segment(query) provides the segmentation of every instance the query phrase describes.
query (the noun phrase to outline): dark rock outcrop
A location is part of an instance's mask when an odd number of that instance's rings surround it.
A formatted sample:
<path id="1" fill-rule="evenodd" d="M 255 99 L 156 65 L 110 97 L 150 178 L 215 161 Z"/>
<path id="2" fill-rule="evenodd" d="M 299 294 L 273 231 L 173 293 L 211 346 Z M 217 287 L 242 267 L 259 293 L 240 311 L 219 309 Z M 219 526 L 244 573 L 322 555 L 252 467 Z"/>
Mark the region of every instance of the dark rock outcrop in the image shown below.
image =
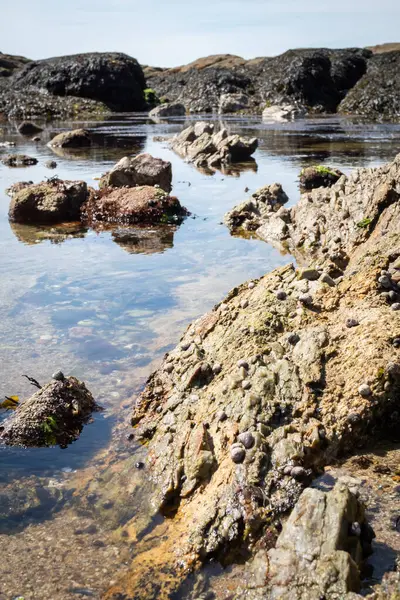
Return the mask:
<path id="1" fill-rule="evenodd" d="M 48 94 L 59 97 L 70 96 L 89 99 L 102 102 L 113 110 L 124 111 L 145 110 L 145 105 L 143 91 L 146 87 L 143 72 L 139 64 L 134 58 L 122 53 L 87 53 L 30 62 L 23 68 L 15 73 L 10 83 L 15 90 L 23 91 L 34 88 L 40 93 L 44 91 Z"/>
<path id="2" fill-rule="evenodd" d="M 80 218 L 80 211 L 82 204 L 88 199 L 89 191 L 86 183 L 82 181 L 64 181 L 56 179 L 52 179 L 36 184 L 28 185 L 24 185 L 12 195 L 9 210 L 9 218 L 11 221 L 29 224 L 45 224 L 60 223 L 64 221 L 78 221 Z"/>
<path id="3" fill-rule="evenodd" d="M 153 186 L 157 185 L 168 193 L 171 189 L 172 175 L 172 170 L 171 163 L 158 158 L 154 158 L 149 154 L 140 154 L 132 158 L 128 157 L 122 158 L 107 174 L 102 177 L 99 183 L 99 188 L 116 187 Z"/>
<path id="4" fill-rule="evenodd" d="M 117 224 L 121 225 L 178 222 L 189 214 L 176 197 L 169 196 L 165 191 L 160 188 L 148 186 L 136 186 L 138 187 L 104 188 L 97 193 L 93 193 L 88 200 L 82 207 L 82 220 L 86 223 L 95 228 L 100 224 Z"/>
<path id="5" fill-rule="evenodd" d="M 302 191 L 314 189 L 320 187 L 330 187 L 340 179 L 343 174 L 340 170 L 322 165 L 305 167 L 300 173 L 299 182 L 300 180 L 300 188 Z"/>
<path id="6" fill-rule="evenodd" d="M 18 132 L 23 135 L 30 136 L 30 135 L 34 135 L 43 131 L 43 128 L 33 123 L 28 121 L 23 121 L 18 127 Z"/>
<path id="7" fill-rule="evenodd" d="M 0 77 L 9 77 L 16 71 L 22 68 L 31 61 L 24 57 L 5 54 L 0 52 Z"/>
<path id="8" fill-rule="evenodd" d="M 355 86 L 350 90 L 339 106 L 339 112 L 344 113 L 360 115 L 375 119 L 385 119 L 400 120 L 400 51 L 394 51 L 375 55 L 367 62 L 367 71 L 359 80 Z"/>
<path id="9" fill-rule="evenodd" d="M 64 377 L 60 380 L 55 380 L 41 388 L 32 396 L 20 404 L 9 418 L 1 423 L 0 440 L 7 445 L 35 447 L 59 445 L 64 447 L 78 438 L 84 424 L 88 419 L 93 411 L 98 408 L 91 393 L 87 390 L 86 385 L 73 377 Z"/>

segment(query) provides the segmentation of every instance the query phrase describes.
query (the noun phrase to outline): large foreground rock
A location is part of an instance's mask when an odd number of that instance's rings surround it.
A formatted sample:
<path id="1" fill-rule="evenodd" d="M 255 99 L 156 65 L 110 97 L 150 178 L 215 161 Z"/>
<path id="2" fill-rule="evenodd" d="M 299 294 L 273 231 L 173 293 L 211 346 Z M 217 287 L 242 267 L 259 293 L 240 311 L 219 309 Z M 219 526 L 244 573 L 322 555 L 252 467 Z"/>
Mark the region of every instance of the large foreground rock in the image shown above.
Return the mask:
<path id="1" fill-rule="evenodd" d="M 385 176 L 395 189 L 399 158 L 385 167 L 358 171 L 359 210 L 361 220 L 374 205 L 373 227 L 362 229 L 362 236 L 345 236 L 349 259 L 341 279 L 333 283 L 326 276 L 315 281 L 289 265 L 233 290 L 209 313 L 189 326 L 176 349 L 166 355 L 162 365 L 150 378 L 135 407 L 132 420 L 136 438 L 144 443 L 148 451 L 146 463 L 147 475 L 155 484 L 150 506 L 175 518 L 168 520 L 169 536 L 145 563 L 142 555 L 133 563 L 131 576 L 113 588 L 114 597 L 128 590 L 132 597 L 144 598 L 148 579 L 167 598 L 176 588 L 178 578 L 166 581 L 157 574 L 177 568 L 182 577 L 209 557 L 233 561 L 236 551 L 255 553 L 264 544 L 273 542 L 276 524 L 294 507 L 303 489 L 334 457 L 356 451 L 362 444 L 399 426 L 400 363 L 398 310 L 382 294 L 382 285 L 388 283 L 395 295 L 400 292 L 396 282 L 400 255 L 400 196 L 390 196 L 390 201 L 371 203 L 367 190 L 378 189 Z M 344 187 L 341 204 L 354 203 L 352 186 Z M 302 231 L 305 237 L 315 221 L 302 217 Z M 342 227 L 339 219 L 330 221 L 330 236 Z M 326 581 L 330 572 L 329 564 L 319 572 L 319 581 Z M 333 582 L 346 571 L 339 566 L 331 578 Z M 311 194 L 331 194 L 332 190 L 314 190 Z M 361 192 L 367 197 L 361 205 Z"/>
<path id="2" fill-rule="evenodd" d="M 231 163 L 249 160 L 252 155 L 258 147 L 258 142 L 257 138 L 244 138 L 237 135 L 230 135 L 225 128 L 220 129 L 217 133 L 214 133 L 214 124 L 203 122 L 197 122 L 172 138 L 170 142 L 172 149 L 184 158 L 193 163 L 198 167 L 220 168 Z"/>
<path id="3" fill-rule="evenodd" d="M 88 200 L 82 207 L 82 220 L 93 227 L 103 224 L 118 224 L 122 225 L 137 224 L 167 223 L 180 221 L 189 214 L 176 197 L 170 196 L 162 189 L 149 186 L 140 186 L 129 188 L 104 188 L 97 193 L 93 193 Z"/>
<path id="4" fill-rule="evenodd" d="M 1 423 L 0 434 L 0 440 L 8 445 L 37 447 L 59 445 L 64 447 L 78 438 L 83 426 L 97 406 L 91 394 L 83 383 L 73 377 L 68 377 L 61 380 L 55 380 L 41 388 L 32 396 L 19 405 L 11 416 Z"/>
<path id="5" fill-rule="evenodd" d="M 171 163 L 158 158 L 154 158 L 149 154 L 141 154 L 135 157 L 124 157 L 99 181 L 99 188 L 112 187 L 116 187 L 153 186 L 157 185 L 168 193 L 171 189 L 172 175 L 172 170 Z"/>
<path id="6" fill-rule="evenodd" d="M 45 224 L 60 223 L 64 221 L 78 221 L 80 218 L 80 212 L 82 204 L 86 201 L 89 195 L 89 191 L 86 183 L 82 181 L 64 181 L 57 179 L 51 179 L 37 184 L 32 184 L 24 185 L 12 195 L 9 210 L 9 219 L 14 222 L 30 224 Z"/>

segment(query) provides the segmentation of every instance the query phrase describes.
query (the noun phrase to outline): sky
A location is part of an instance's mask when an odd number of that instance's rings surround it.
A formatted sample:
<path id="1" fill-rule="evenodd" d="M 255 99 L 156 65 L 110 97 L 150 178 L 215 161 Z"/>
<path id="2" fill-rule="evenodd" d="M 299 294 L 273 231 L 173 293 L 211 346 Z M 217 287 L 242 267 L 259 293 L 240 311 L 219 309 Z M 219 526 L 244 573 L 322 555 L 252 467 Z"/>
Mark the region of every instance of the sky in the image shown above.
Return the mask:
<path id="1" fill-rule="evenodd" d="M 93 51 L 121 51 L 137 58 L 141 64 L 166 67 L 181 65 L 211 54 L 236 54 L 245 58 L 276 55 L 290 48 L 309 47 L 349 47 L 373 45 L 386 42 L 400 42 L 400 0 L 172 0 L 168 2 L 164 0 L 11 0 L 3 10 L 0 26 L 0 52 L 22 55 L 34 59 Z"/>

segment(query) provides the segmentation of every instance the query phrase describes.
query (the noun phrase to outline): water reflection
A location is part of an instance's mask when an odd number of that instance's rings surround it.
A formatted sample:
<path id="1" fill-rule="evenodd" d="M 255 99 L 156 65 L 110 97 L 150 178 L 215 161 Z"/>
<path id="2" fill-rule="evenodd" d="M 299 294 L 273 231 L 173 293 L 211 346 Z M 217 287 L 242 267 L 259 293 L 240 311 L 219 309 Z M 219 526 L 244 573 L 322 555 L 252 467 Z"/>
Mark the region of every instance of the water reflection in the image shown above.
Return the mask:
<path id="1" fill-rule="evenodd" d="M 174 235 L 178 227 L 170 226 L 162 226 L 160 227 L 143 227 L 118 229 L 112 232 L 112 237 L 113 241 L 130 254 L 146 254 L 161 253 L 168 249 L 173 247 Z"/>
<path id="2" fill-rule="evenodd" d="M 49 241 L 53 244 L 60 244 L 71 239 L 84 238 L 88 230 L 88 229 L 79 222 L 69 223 L 64 223 L 50 227 L 26 225 L 13 222 L 10 221 L 9 224 L 12 231 L 17 239 L 24 244 L 29 245 L 33 245 L 45 241 Z"/>

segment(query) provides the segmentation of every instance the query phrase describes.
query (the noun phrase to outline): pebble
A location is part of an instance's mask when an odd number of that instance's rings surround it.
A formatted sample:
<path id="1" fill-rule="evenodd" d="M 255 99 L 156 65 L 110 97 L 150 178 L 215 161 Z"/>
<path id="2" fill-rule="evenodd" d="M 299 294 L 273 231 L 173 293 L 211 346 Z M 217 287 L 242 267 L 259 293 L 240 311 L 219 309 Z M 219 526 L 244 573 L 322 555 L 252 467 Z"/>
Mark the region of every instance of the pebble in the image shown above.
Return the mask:
<path id="1" fill-rule="evenodd" d="M 395 311 L 396 311 L 400 310 L 400 303 L 395 303 L 391 305 L 391 309 Z"/>
<path id="2" fill-rule="evenodd" d="M 193 402 L 198 402 L 200 398 L 199 397 L 199 396 L 194 394 L 190 396 L 190 401 Z"/>
<path id="3" fill-rule="evenodd" d="M 296 345 L 300 340 L 300 336 L 296 333 L 292 332 L 294 333 L 290 333 L 287 338 L 288 343 L 292 345 Z"/>
<path id="4" fill-rule="evenodd" d="M 369 397 L 372 393 L 372 391 L 369 385 L 365 384 L 361 384 L 359 388 L 358 389 L 359 394 L 363 397 Z"/>
<path id="5" fill-rule="evenodd" d="M 252 289 L 254 288 L 256 284 L 253 282 L 249 282 L 248 285 L 248 289 Z"/>
<path id="6" fill-rule="evenodd" d="M 53 372 L 52 379 L 53 379 L 57 381 L 63 381 L 65 378 L 63 372 L 60 370 L 54 373 Z"/>
<path id="7" fill-rule="evenodd" d="M 395 291 L 391 290 L 388 294 L 389 298 L 391 301 L 395 301 L 398 297 L 397 293 Z"/>
<path id="8" fill-rule="evenodd" d="M 291 476 L 296 479 L 301 479 L 305 476 L 306 472 L 306 471 L 303 467 L 299 466 L 298 466 L 291 468 Z"/>
<path id="9" fill-rule="evenodd" d="M 354 522 L 351 526 L 351 534 L 355 536 L 360 537 L 361 535 L 361 527 L 359 523 L 358 522 Z"/>
<path id="10" fill-rule="evenodd" d="M 238 369 L 239 368 L 243 367 L 246 370 L 248 370 L 249 366 L 247 361 L 243 359 L 242 359 L 237 362 Z"/>
<path id="11" fill-rule="evenodd" d="M 227 418 L 227 414 L 223 411 L 219 411 L 221 412 L 217 413 L 217 420 L 218 422 L 222 422 L 226 420 Z"/>
<path id="12" fill-rule="evenodd" d="M 391 287 L 391 282 L 389 278 L 385 275 L 384 276 L 380 276 L 378 279 L 378 283 L 383 287 L 387 289 Z"/>
<path id="13" fill-rule="evenodd" d="M 398 337 L 393 340 L 393 346 L 397 347 L 396 348 L 400 347 L 400 338 Z"/>
<path id="14" fill-rule="evenodd" d="M 230 452 L 232 461 L 237 464 L 241 463 L 244 461 L 246 452 L 243 446 L 236 445 L 232 445 L 231 448 Z"/>
<path id="15" fill-rule="evenodd" d="M 323 273 L 320 278 L 320 281 L 324 283 L 325 283 L 331 287 L 335 287 L 336 285 L 336 283 L 332 277 L 327 273 Z"/>
<path id="16" fill-rule="evenodd" d="M 312 296 L 309 294 L 301 294 L 298 298 L 298 299 L 303 305 L 308 306 L 312 305 L 313 301 Z"/>
<path id="17" fill-rule="evenodd" d="M 141 469 L 143 469 L 145 465 L 143 464 L 145 463 L 138 461 L 140 462 L 136 462 L 135 465 L 135 467 L 140 470 Z"/>
<path id="18" fill-rule="evenodd" d="M 245 300 L 243 300 L 240 304 L 241 308 L 244 309 L 248 307 L 249 303 L 247 299 Z"/>
<path id="19" fill-rule="evenodd" d="M 219 374 L 222 370 L 222 365 L 219 363 L 215 363 L 212 368 L 213 373 L 215 374 Z"/>
<path id="20" fill-rule="evenodd" d="M 164 369 L 165 372 L 171 374 L 174 369 L 174 365 L 171 363 L 167 365 L 166 366 Z"/>
<path id="21" fill-rule="evenodd" d="M 245 391 L 246 390 L 251 388 L 251 382 L 248 380 L 243 380 L 242 383 L 242 387 Z"/>
<path id="22" fill-rule="evenodd" d="M 250 432 L 243 432 L 245 433 L 241 433 L 238 437 L 238 439 L 243 445 L 246 449 L 249 449 L 253 447 L 255 443 L 255 439 L 252 433 Z"/>
<path id="23" fill-rule="evenodd" d="M 346 327 L 351 328 L 358 326 L 359 324 L 358 320 L 353 318 L 350 318 L 346 319 Z"/>
<path id="24" fill-rule="evenodd" d="M 276 293 L 276 298 L 279 300 L 285 300 L 287 297 L 287 295 L 285 291 L 281 289 L 279 289 Z"/>
<path id="25" fill-rule="evenodd" d="M 180 346 L 182 351 L 184 351 L 188 350 L 191 344 L 192 343 L 189 342 L 181 344 L 181 346 Z"/>
<path id="26" fill-rule="evenodd" d="M 134 434 L 132 433 L 130 433 L 126 435 L 127 442 L 128 441 L 132 441 L 134 438 Z"/>

